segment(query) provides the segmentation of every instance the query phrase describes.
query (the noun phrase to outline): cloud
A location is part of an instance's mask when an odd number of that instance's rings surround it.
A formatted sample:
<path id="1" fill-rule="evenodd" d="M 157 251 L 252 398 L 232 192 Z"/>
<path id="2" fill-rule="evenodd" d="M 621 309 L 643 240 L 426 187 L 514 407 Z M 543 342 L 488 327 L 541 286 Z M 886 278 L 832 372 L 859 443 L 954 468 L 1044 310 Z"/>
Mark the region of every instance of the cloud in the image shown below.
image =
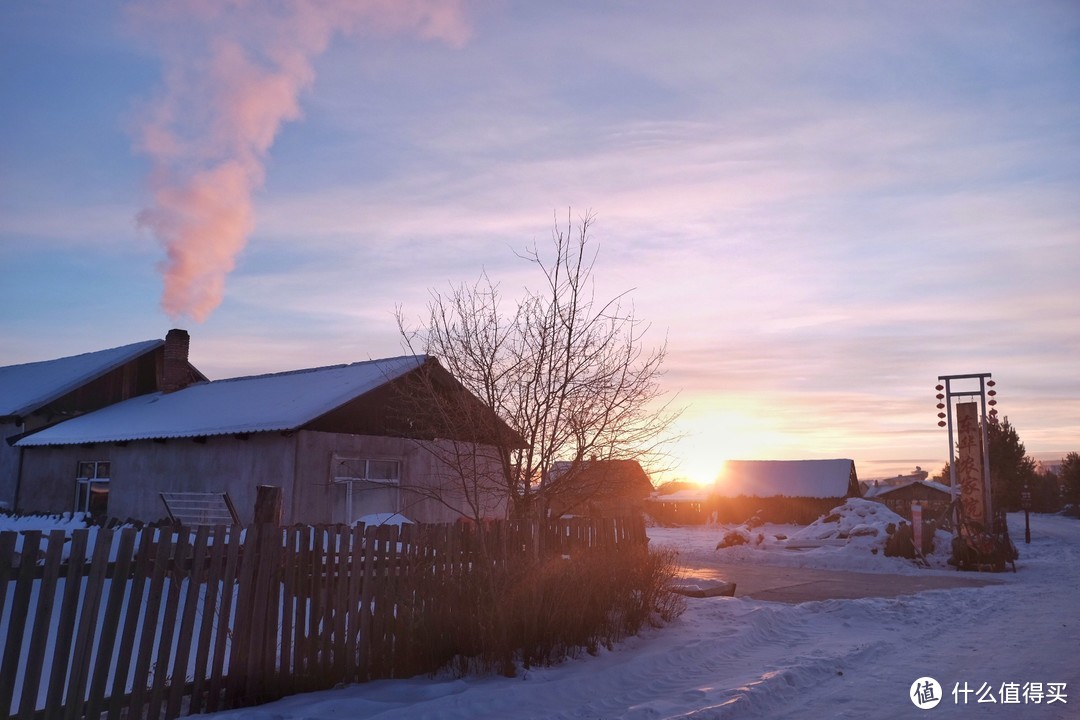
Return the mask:
<path id="1" fill-rule="evenodd" d="M 151 159 L 150 188 L 152 203 L 138 215 L 140 224 L 150 229 L 165 248 L 163 307 L 169 315 L 204 321 L 223 299 L 226 279 L 256 224 L 251 195 L 265 183 L 267 155 L 283 123 L 301 118 L 300 96 L 315 80 L 314 60 L 325 51 L 335 34 L 371 30 L 410 33 L 459 45 L 469 36 L 459 5 L 451 0 L 342 0 L 265 2 L 188 0 L 169 4 L 147 3 L 137 5 L 131 13 L 136 31 L 160 48 L 165 62 L 165 86 L 161 97 L 147 107 L 139 128 L 138 149 Z"/>

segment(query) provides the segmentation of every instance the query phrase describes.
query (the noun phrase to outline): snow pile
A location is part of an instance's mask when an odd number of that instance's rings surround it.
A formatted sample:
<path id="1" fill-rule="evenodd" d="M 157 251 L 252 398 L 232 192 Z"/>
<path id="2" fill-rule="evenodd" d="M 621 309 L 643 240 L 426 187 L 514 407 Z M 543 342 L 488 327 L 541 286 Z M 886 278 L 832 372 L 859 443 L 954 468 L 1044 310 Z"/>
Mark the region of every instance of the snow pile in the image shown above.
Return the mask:
<path id="1" fill-rule="evenodd" d="M 18 515 L 4 513 L 0 514 L 0 531 L 9 531 L 24 532 L 37 530 L 46 533 L 55 530 L 63 530 L 70 534 L 71 530 L 85 528 L 89 525 L 86 513 L 79 512 L 75 513 Z"/>
<path id="2" fill-rule="evenodd" d="M 851 497 L 843 505 L 833 509 L 829 514 L 791 535 L 787 540 L 787 547 L 798 547 L 802 545 L 819 546 L 823 544 L 840 544 L 876 553 L 883 551 L 887 538 L 902 523 L 907 523 L 905 519 L 878 502 Z"/>
<path id="3" fill-rule="evenodd" d="M 917 574 L 926 571 L 926 564 L 935 569 L 946 570 L 951 547 L 952 534 L 939 530 L 934 535 L 933 552 L 918 563 L 901 557 L 886 557 L 884 550 L 890 537 L 906 520 L 879 502 L 852 498 L 808 526 L 752 523 L 649 531 L 658 544 L 678 546 L 683 562 L 692 565 L 713 561 L 893 574 Z M 702 555 L 702 547 L 711 538 L 713 553 Z"/>

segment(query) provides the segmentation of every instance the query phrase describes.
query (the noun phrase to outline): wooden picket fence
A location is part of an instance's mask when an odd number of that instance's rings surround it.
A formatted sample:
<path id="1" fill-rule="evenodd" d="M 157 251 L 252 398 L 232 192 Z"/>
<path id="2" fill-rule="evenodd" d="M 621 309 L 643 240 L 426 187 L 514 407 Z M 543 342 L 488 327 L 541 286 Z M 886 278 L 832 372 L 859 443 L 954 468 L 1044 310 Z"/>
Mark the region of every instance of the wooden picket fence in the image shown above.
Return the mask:
<path id="1" fill-rule="evenodd" d="M 448 659 L 425 652 L 424 617 L 443 601 L 439 589 L 448 578 L 472 572 L 479 560 L 495 566 L 541 556 L 640 548 L 647 540 L 641 519 L 539 523 L 498 521 L 479 528 L 463 524 L 387 526 L 201 527 L 194 530 L 135 528 L 40 532 L 0 532 L 0 706 L 12 720 L 140 719 L 157 720 L 251 705 L 291 694 L 379 678 L 407 677 L 435 670 Z"/>

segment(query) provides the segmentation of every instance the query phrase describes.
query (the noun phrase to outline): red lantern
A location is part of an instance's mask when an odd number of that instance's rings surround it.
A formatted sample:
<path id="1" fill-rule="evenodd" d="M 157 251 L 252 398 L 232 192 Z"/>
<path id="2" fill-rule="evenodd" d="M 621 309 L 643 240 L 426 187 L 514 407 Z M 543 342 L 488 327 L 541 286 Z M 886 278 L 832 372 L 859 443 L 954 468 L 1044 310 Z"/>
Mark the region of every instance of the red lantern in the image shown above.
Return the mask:
<path id="1" fill-rule="evenodd" d="M 940 393 L 936 395 L 936 399 L 940 400 L 944 399 L 945 396 L 942 394 Z"/>
<path id="2" fill-rule="evenodd" d="M 943 412 L 939 412 L 938 415 L 939 418 L 945 418 L 946 416 L 947 415 Z"/>
<path id="3" fill-rule="evenodd" d="M 994 387 L 996 384 L 996 382 L 992 379 L 987 381 L 987 386 L 990 387 Z"/>
<path id="4" fill-rule="evenodd" d="M 940 420 L 938 423 L 939 428 L 940 427 L 944 427 L 946 426 L 946 422 L 944 420 Z"/>
<path id="5" fill-rule="evenodd" d="M 939 384 L 937 385 L 936 385 L 935 389 L 940 392 L 940 391 L 944 390 L 944 386 L 943 386 Z"/>

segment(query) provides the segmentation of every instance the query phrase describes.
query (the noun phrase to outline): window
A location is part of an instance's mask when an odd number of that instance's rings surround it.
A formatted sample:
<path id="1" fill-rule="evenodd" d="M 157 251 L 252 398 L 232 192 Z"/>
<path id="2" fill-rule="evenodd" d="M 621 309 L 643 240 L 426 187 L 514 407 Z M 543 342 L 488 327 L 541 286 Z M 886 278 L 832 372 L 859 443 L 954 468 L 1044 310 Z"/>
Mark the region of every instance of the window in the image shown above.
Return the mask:
<path id="1" fill-rule="evenodd" d="M 77 470 L 75 504 L 74 511 L 79 512 L 85 512 L 94 516 L 105 516 L 107 512 L 108 497 L 111 472 L 111 463 L 107 461 L 79 461 Z"/>
<path id="2" fill-rule="evenodd" d="M 332 478 L 336 482 L 350 482 L 363 481 L 386 485 L 400 485 L 400 461 L 395 460 L 335 457 Z"/>
<path id="3" fill-rule="evenodd" d="M 348 524 L 375 514 L 393 514 L 401 511 L 401 476 L 402 464 L 400 460 L 386 459 L 345 457 L 333 455 L 331 469 L 331 480 L 335 484 L 344 486 L 343 504 L 341 510 Z"/>

